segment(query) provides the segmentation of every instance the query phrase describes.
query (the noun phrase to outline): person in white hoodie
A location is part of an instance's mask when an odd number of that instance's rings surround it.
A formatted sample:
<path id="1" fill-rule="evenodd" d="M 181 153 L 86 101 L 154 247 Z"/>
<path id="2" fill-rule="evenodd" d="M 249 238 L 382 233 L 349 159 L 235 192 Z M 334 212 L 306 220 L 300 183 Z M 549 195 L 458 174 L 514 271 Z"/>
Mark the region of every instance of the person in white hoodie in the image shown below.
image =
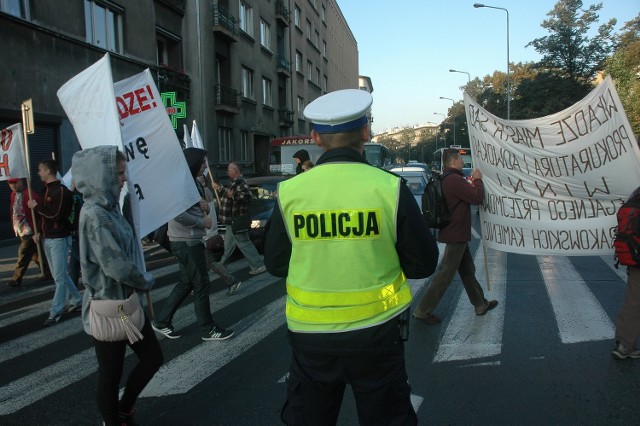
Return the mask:
<path id="1" fill-rule="evenodd" d="M 151 289 L 155 282 L 153 275 L 144 271 L 144 262 L 132 229 L 121 213 L 118 202 L 121 189 L 126 181 L 126 157 L 113 146 L 99 146 L 76 152 L 73 157 L 72 171 L 77 187 L 84 197 L 84 204 L 80 213 L 79 230 L 80 263 L 85 291 L 83 300 L 82 317 L 85 331 L 91 335 L 89 308 L 91 300 L 120 300 L 128 298 L 132 293 Z M 133 425 L 133 410 L 136 399 L 163 363 L 163 354 L 149 321 L 147 317 L 141 331 L 143 338 L 132 344 L 127 340 L 112 342 L 93 340 L 98 363 L 97 404 L 105 425 Z M 138 362 L 129 375 L 121 399 L 118 398 L 127 344 L 137 354 Z"/>

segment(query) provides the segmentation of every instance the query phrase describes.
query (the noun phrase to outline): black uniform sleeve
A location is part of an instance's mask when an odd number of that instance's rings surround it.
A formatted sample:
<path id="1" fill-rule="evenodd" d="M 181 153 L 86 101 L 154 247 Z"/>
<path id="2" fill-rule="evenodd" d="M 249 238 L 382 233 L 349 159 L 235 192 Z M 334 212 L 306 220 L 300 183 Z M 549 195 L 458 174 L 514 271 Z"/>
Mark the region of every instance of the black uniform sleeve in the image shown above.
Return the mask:
<path id="1" fill-rule="evenodd" d="M 421 278 L 430 276 L 436 269 L 438 261 L 439 251 L 436 240 L 429 230 L 412 193 L 406 185 L 401 185 L 398 209 L 397 236 L 396 248 L 402 269 L 408 278 Z"/>
<path id="2" fill-rule="evenodd" d="M 264 263 L 267 269 L 270 274 L 279 277 L 286 277 L 288 274 L 289 263 L 292 250 L 292 246 L 288 236 L 278 203 L 275 204 L 271 218 L 265 229 L 264 242 Z"/>

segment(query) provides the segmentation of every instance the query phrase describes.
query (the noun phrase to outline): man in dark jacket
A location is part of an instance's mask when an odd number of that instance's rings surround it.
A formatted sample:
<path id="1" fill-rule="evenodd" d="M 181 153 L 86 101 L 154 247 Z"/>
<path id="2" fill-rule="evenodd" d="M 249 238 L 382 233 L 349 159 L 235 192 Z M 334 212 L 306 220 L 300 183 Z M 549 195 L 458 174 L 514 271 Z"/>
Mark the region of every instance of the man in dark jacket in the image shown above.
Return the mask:
<path id="1" fill-rule="evenodd" d="M 72 312 L 80 311 L 82 307 L 82 297 L 67 272 L 67 262 L 71 240 L 71 233 L 67 221 L 72 205 L 72 193 L 63 186 L 56 176 L 58 171 L 58 163 L 54 160 L 44 160 L 39 163 L 38 174 L 45 186 L 45 191 L 40 204 L 35 199 L 28 202 L 29 208 L 34 208 L 40 221 L 40 229 L 44 238 L 44 247 L 51 272 L 55 281 L 56 287 L 49 317 L 44 322 L 45 326 L 57 324 L 65 310 Z M 70 307 L 64 308 L 68 293 L 70 297 Z M 39 242 L 40 234 L 36 234 L 36 242 Z"/>
<path id="2" fill-rule="evenodd" d="M 443 173 L 442 187 L 446 202 L 452 216 L 450 224 L 440 230 L 438 240 L 446 244 L 444 255 L 436 273 L 428 289 L 414 312 L 415 317 L 429 324 L 438 324 L 441 320 L 433 312 L 458 271 L 470 302 L 475 308 L 476 315 L 482 315 L 499 305 L 496 300 L 485 300 L 482 288 L 475 277 L 475 267 L 468 244 L 471 238 L 471 220 L 470 205 L 481 205 L 484 197 L 484 189 L 482 179 L 482 174 L 478 169 L 474 170 L 471 176 L 473 183 L 467 181 L 462 171 L 464 164 L 463 159 L 457 149 L 446 149 L 443 154 L 443 162 L 445 166 Z"/>

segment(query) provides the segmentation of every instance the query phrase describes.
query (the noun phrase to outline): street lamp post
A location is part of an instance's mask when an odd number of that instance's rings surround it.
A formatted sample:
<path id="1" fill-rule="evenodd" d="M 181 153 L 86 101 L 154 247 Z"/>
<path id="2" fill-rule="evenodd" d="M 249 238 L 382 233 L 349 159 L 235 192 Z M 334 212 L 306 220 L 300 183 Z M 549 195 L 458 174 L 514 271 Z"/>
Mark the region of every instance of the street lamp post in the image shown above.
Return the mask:
<path id="1" fill-rule="evenodd" d="M 449 69 L 449 72 L 456 73 L 460 73 L 467 74 L 468 78 L 468 83 L 470 83 L 470 73 L 465 71 L 456 70 L 452 69 Z"/>
<path id="2" fill-rule="evenodd" d="M 455 115 L 452 114 L 453 124 L 453 144 L 456 145 L 456 124 Z M 452 101 L 452 104 L 455 105 L 455 100 L 451 99 L 452 98 L 442 97 L 441 95 L 440 99 L 444 99 Z"/>
<path id="3" fill-rule="evenodd" d="M 439 132 L 440 131 L 436 132 L 436 152 L 438 149 L 438 138 Z M 432 113 L 435 115 L 439 115 L 443 117 L 443 121 L 445 120 L 446 116 L 445 114 L 441 113 L 434 113 L 436 112 Z M 444 145 L 443 146 L 444 148 Z"/>
<path id="4" fill-rule="evenodd" d="M 509 66 L 510 62 L 509 57 L 509 11 L 505 8 L 492 6 L 479 3 L 475 3 L 473 8 L 490 8 L 495 9 L 502 10 L 506 12 L 506 32 L 507 54 L 507 119 L 510 119 L 510 71 Z"/>

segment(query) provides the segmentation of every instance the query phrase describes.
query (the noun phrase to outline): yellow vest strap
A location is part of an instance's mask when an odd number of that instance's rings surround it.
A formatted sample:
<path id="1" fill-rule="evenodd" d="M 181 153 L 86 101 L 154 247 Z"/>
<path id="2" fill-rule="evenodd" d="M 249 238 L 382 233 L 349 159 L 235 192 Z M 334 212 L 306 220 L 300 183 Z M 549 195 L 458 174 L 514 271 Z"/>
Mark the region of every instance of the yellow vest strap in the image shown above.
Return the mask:
<path id="1" fill-rule="evenodd" d="M 380 288 L 376 288 L 372 290 L 365 290 L 338 292 L 310 291 L 304 290 L 287 283 L 287 295 L 294 300 L 296 304 L 308 306 L 320 306 L 325 307 L 346 306 L 363 305 L 383 301 L 397 293 L 406 280 L 404 273 L 401 272 L 393 282 Z"/>
<path id="2" fill-rule="evenodd" d="M 322 308 L 306 307 L 297 305 L 288 299 L 286 306 L 286 315 L 288 319 L 305 323 L 318 324 L 328 324 L 351 323 L 369 319 L 388 311 L 398 307 L 410 304 L 412 298 L 409 286 L 405 284 L 398 292 L 384 299 L 369 304 L 340 308 Z"/>

